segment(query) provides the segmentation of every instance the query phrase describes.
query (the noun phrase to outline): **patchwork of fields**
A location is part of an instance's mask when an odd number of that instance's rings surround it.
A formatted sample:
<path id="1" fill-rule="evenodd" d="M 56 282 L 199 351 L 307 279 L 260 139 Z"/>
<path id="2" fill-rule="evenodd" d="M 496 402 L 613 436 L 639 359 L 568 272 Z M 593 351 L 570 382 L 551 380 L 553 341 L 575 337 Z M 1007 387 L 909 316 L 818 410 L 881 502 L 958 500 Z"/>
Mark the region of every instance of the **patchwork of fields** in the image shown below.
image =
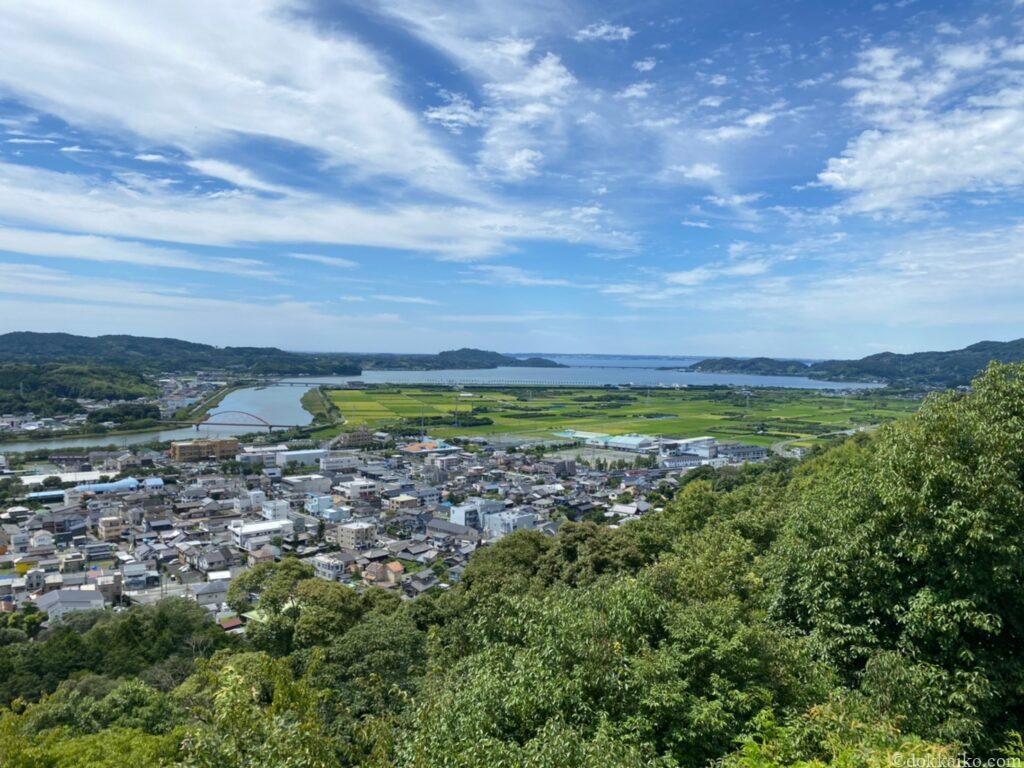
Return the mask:
<path id="1" fill-rule="evenodd" d="M 364 426 L 372 428 L 423 421 L 428 434 L 439 437 L 503 434 L 509 436 L 549 439 L 559 430 L 570 429 L 618 434 L 631 433 L 679 436 L 705 435 L 765 445 L 787 440 L 806 445 L 817 436 L 895 420 L 914 412 L 920 403 L 879 393 L 861 393 L 846 397 L 805 390 L 779 389 L 758 389 L 747 392 L 734 389 L 621 390 L 558 388 L 518 389 L 468 388 L 461 391 L 439 388 L 407 387 L 363 390 L 331 390 L 328 395 L 344 417 L 346 429 Z M 467 425 L 485 418 L 493 423 Z"/>

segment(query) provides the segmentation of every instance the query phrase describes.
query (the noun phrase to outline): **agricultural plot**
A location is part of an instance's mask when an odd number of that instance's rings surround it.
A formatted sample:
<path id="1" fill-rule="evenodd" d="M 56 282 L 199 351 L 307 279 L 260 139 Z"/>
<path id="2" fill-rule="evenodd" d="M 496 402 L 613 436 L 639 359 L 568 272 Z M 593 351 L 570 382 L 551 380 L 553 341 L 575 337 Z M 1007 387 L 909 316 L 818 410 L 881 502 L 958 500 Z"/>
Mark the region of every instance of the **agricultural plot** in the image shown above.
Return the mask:
<path id="1" fill-rule="evenodd" d="M 327 393 L 345 418 L 345 429 L 364 427 L 375 428 L 422 422 L 427 433 L 439 437 L 501 435 L 550 440 L 556 432 L 569 429 L 617 434 L 634 433 L 669 436 L 705 435 L 765 445 L 785 441 L 806 446 L 818 438 L 841 431 L 885 423 L 906 416 L 917 409 L 919 402 L 879 393 L 862 393 L 846 396 L 791 389 L 760 389 L 747 392 L 733 389 L 624 390 L 551 388 L 525 389 L 468 389 L 457 391 L 440 388 L 408 387 L 364 390 L 335 390 Z"/>

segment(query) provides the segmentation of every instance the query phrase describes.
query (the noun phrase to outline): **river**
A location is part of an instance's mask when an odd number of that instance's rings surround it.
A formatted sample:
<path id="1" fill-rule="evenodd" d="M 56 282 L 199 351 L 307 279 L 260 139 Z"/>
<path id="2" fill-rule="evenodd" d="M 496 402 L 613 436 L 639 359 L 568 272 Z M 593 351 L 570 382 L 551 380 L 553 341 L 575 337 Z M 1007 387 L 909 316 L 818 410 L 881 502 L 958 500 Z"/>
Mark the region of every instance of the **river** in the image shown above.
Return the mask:
<path id="1" fill-rule="evenodd" d="M 548 358 L 569 367 L 561 368 L 530 368 L 508 367 L 480 370 L 397 371 L 367 370 L 361 376 L 288 378 L 283 381 L 298 382 L 312 381 L 341 384 L 352 380 L 373 384 L 420 384 L 594 386 L 630 384 L 644 386 L 726 385 L 745 387 L 776 387 L 824 390 L 869 388 L 878 385 L 821 381 L 803 377 L 703 373 L 660 369 L 684 367 L 705 358 L 697 357 L 633 357 L 582 355 L 555 355 Z M 227 436 L 254 432 L 251 427 L 201 426 L 124 435 L 57 438 L 0 443 L 0 453 L 36 450 L 44 448 L 74 448 L 110 445 L 125 446 L 198 437 Z M 238 411 L 253 414 L 271 423 L 302 425 L 310 423 L 311 417 L 299 403 L 305 388 L 269 386 L 236 390 L 225 397 L 210 416 L 226 411 Z M 232 416 L 231 421 L 245 421 L 244 417 Z"/>

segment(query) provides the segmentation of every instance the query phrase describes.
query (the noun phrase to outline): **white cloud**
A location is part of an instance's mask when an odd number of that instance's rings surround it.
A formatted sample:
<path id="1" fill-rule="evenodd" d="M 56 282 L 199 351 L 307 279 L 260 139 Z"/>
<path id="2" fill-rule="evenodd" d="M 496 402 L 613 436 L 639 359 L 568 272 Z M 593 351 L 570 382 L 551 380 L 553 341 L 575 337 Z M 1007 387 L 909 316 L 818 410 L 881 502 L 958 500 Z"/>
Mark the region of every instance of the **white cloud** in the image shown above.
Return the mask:
<path id="1" fill-rule="evenodd" d="M 577 81 L 555 54 L 548 53 L 532 63 L 521 62 L 506 73 L 503 78 L 484 84 L 484 91 L 492 100 L 487 128 L 479 155 L 481 165 L 489 172 L 510 181 L 518 181 L 538 174 L 542 163 L 564 129 L 564 108 Z"/>
<path id="2" fill-rule="evenodd" d="M 234 186 L 261 191 L 284 194 L 288 192 L 286 188 L 264 182 L 249 170 L 227 162 L 210 159 L 189 160 L 186 164 L 192 169 L 204 175 L 226 181 Z"/>
<path id="3" fill-rule="evenodd" d="M 704 198 L 709 202 L 720 207 L 740 207 L 764 198 L 764 193 L 748 193 L 746 194 L 711 195 Z"/>
<path id="4" fill-rule="evenodd" d="M 551 278 L 540 276 L 518 267 L 507 265 L 497 265 L 484 264 L 473 266 L 474 276 L 466 279 L 465 282 L 475 283 L 498 284 L 515 286 L 536 287 L 546 286 L 569 287 L 576 285 L 571 281 L 561 278 Z"/>
<path id="5" fill-rule="evenodd" d="M 473 103 L 463 94 L 441 91 L 440 95 L 446 100 L 443 105 L 432 107 L 425 111 L 424 115 L 429 121 L 438 123 L 448 130 L 455 134 L 461 134 L 466 127 L 478 127 L 484 124 L 485 117 L 482 111 L 475 109 Z"/>
<path id="6" fill-rule="evenodd" d="M 312 253 L 290 253 L 286 254 L 291 258 L 304 261 L 316 263 L 328 266 L 346 269 L 351 269 L 360 266 L 356 261 L 345 258 Z"/>
<path id="7" fill-rule="evenodd" d="M 714 163 L 695 163 L 688 165 L 678 165 L 670 168 L 671 171 L 681 174 L 684 178 L 697 181 L 709 181 L 720 177 L 722 173 L 719 167 Z"/>
<path id="8" fill-rule="evenodd" d="M 164 163 L 169 161 L 169 159 L 163 155 L 155 153 L 142 153 L 134 155 L 134 159 L 144 162 Z"/>
<path id="9" fill-rule="evenodd" d="M 656 59 L 652 57 L 647 57 L 642 59 L 634 61 L 632 65 L 634 69 L 640 72 L 648 72 L 652 70 L 656 67 L 657 63 Z"/>
<path id="10" fill-rule="evenodd" d="M 745 115 L 737 121 L 701 131 L 700 136 L 706 141 L 714 143 L 742 140 L 763 134 L 765 130 L 778 116 L 778 110 L 774 109 L 754 112 Z"/>
<path id="11" fill-rule="evenodd" d="M 911 208 L 923 200 L 961 192 L 984 192 L 1024 184 L 1024 111 L 1018 108 L 962 111 L 918 120 L 889 131 L 867 130 L 849 144 L 840 157 L 830 159 L 818 180 L 836 190 L 850 194 L 848 205 L 856 212 Z"/>
<path id="12" fill-rule="evenodd" d="M 154 267 L 234 274 L 253 278 L 271 278 L 276 275 L 258 260 L 232 257 L 203 257 L 181 250 L 91 235 L 72 235 L 0 226 L 0 250 L 43 258 L 71 259 L 107 263 L 120 263 L 140 267 Z"/>
<path id="13" fill-rule="evenodd" d="M 990 54 L 988 45 L 983 44 L 975 45 L 957 45 L 944 48 L 939 55 L 940 63 L 955 70 L 973 70 L 981 68 L 990 62 Z"/>
<path id="14" fill-rule="evenodd" d="M 699 220 L 684 219 L 680 222 L 684 226 L 692 228 L 706 229 L 710 229 L 711 226 L 708 222 Z"/>
<path id="15" fill-rule="evenodd" d="M 615 94 L 616 98 L 625 99 L 639 99 L 646 98 L 653 88 L 653 84 L 649 82 L 644 81 L 629 85 Z"/>
<path id="16" fill-rule="evenodd" d="M 369 209 L 315 196 L 298 194 L 275 198 L 238 191 L 209 195 L 177 193 L 162 185 L 135 187 L 94 178 L 0 162 L 0 218 L 30 226 L 93 233 L 122 238 L 137 238 L 219 246 L 258 243 L 315 243 L 396 248 L 437 254 L 445 258 L 472 259 L 495 253 L 511 240 L 536 238 L 590 243 L 613 249 L 631 243 L 631 238 L 620 233 L 608 232 L 566 216 L 551 216 L 536 212 L 461 206 L 410 206 Z"/>
<path id="17" fill-rule="evenodd" d="M 371 297 L 377 301 L 404 304 L 427 305 L 436 305 L 440 302 L 424 297 L 388 294 L 375 294 Z"/>
<path id="18" fill-rule="evenodd" d="M 574 39 L 579 42 L 594 41 L 628 41 L 636 32 L 629 27 L 611 24 L 607 22 L 595 22 L 580 30 L 574 35 Z"/>
<path id="19" fill-rule="evenodd" d="M 49 139 L 27 138 L 19 137 L 17 138 L 10 138 L 6 140 L 7 143 L 25 145 L 39 145 L 52 144 L 57 143 L 53 140 Z"/>
<path id="20" fill-rule="evenodd" d="M 862 53 L 856 76 L 843 81 L 854 93 L 852 105 L 863 110 L 874 125 L 850 141 L 840 156 L 831 158 L 818 177 L 819 182 L 847 195 L 846 207 L 858 212 L 911 211 L 924 201 L 957 194 L 995 192 L 1024 185 L 1024 90 L 1013 74 L 994 68 L 989 45 L 981 43 L 970 46 L 952 46 L 938 49 L 933 68 L 926 68 L 919 58 L 906 56 L 893 48 L 871 49 Z M 967 87 L 977 70 L 987 67 L 990 89 L 982 97 Z"/>
<path id="21" fill-rule="evenodd" d="M 173 4 L 123 4 L 108 0 L 82 0 L 73 4 L 47 1 L 13 5 L 0 16 L 0 83 L 11 94 L 36 109 L 51 112 L 72 123 L 104 130 L 122 130 L 153 143 L 174 145 L 199 155 L 246 135 L 289 142 L 322 154 L 328 162 L 364 176 L 388 175 L 410 185 L 464 197 L 476 195 L 466 169 L 434 143 L 413 112 L 401 103 L 392 77 L 371 49 L 335 31 L 325 32 L 298 18 L 291 0 L 255 0 L 241 4 L 220 0 L 186 0 Z"/>

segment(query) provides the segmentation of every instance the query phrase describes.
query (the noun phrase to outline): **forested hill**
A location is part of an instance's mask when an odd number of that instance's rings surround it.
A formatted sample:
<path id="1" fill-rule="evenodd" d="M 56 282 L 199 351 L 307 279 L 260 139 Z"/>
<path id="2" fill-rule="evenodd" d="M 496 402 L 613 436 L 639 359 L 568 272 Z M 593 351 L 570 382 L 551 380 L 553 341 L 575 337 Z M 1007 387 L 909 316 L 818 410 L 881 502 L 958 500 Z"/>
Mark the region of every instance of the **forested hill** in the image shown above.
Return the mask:
<path id="1" fill-rule="evenodd" d="M 457 584 L 407 601 L 384 589 L 357 590 L 315 577 L 310 562 L 291 557 L 256 566 L 232 581 L 227 600 L 236 612 L 260 611 L 241 637 L 226 635 L 194 601 L 175 598 L 121 612 L 83 612 L 41 632 L 41 615 L 22 611 L 0 614 L 0 765 L 60 768 L 196 767 L 525 768 L 783 768 L 889 768 L 893 766 L 1018 765 L 1024 756 L 1024 591 L 1020 587 L 1024 528 L 1024 366 L 993 366 L 968 393 L 950 392 L 930 397 L 917 415 L 819 454 L 800 465 L 785 459 L 736 470 L 701 468 L 683 476 L 679 494 L 655 502 L 665 508 L 617 528 L 566 522 L 555 537 L 522 530 L 474 554 Z"/>
<path id="2" fill-rule="evenodd" d="M 51 416 L 77 413 L 82 409 L 76 402 L 77 397 L 99 400 L 132 400 L 157 395 L 156 388 L 139 373 L 117 367 L 70 363 L 55 363 L 37 364 L 0 362 L 0 413 L 33 413 L 37 416 Z"/>
<path id="3" fill-rule="evenodd" d="M 900 354 L 888 352 L 876 354 L 856 360 L 829 360 L 806 365 L 798 361 L 763 358 L 740 359 L 732 358 L 712 358 L 695 363 L 688 369 L 703 372 L 753 373 L 765 375 L 801 375 L 813 378 L 840 381 L 878 381 L 900 386 L 951 387 L 965 385 L 991 362 L 1024 362 L 1024 338 L 1008 342 L 983 341 L 959 350 Z"/>
<path id="4" fill-rule="evenodd" d="M 738 358 L 724 357 L 706 359 L 689 366 L 688 370 L 711 373 L 736 373 L 777 376 L 804 376 L 809 375 L 809 368 L 807 364 L 793 360 L 783 360 L 763 357 L 749 358 Z"/>
<path id="5" fill-rule="evenodd" d="M 218 347 L 170 338 L 157 338 L 126 335 L 110 335 L 91 337 L 60 333 L 13 332 L 0 336 L 0 361 L 41 363 L 56 362 L 107 365 L 138 372 L 159 373 L 176 371 L 189 372 L 200 370 L 233 370 L 255 374 L 314 374 L 359 375 L 360 367 L 351 360 L 337 356 L 294 353 L 270 347 Z"/>
<path id="6" fill-rule="evenodd" d="M 352 355 L 365 368 L 388 370 L 404 369 L 409 370 L 476 369 L 491 369 L 499 367 L 565 367 L 547 358 L 533 357 L 521 359 L 495 352 L 469 348 L 441 352 L 435 355 L 421 354 L 376 354 Z"/>
<path id="7" fill-rule="evenodd" d="M 816 377 L 836 380 L 875 379 L 897 384 L 916 384 L 945 387 L 965 385 L 992 361 L 1008 363 L 1024 361 L 1024 338 L 1007 342 L 983 341 L 959 350 L 915 353 L 910 354 L 880 353 L 853 361 L 835 360 L 816 363 L 810 368 Z"/>
<path id="8" fill-rule="evenodd" d="M 287 352 L 273 347 L 218 347 L 175 339 L 116 335 L 90 337 L 59 333 L 12 332 L 0 336 L 0 362 L 51 363 L 55 362 L 113 366 L 134 372 L 157 373 L 176 371 L 219 370 L 271 375 L 358 375 L 363 368 L 421 370 L 456 368 L 483 369 L 504 366 L 558 366 L 553 361 L 539 358 L 521 360 L 494 352 L 466 348 L 433 355 Z"/>

